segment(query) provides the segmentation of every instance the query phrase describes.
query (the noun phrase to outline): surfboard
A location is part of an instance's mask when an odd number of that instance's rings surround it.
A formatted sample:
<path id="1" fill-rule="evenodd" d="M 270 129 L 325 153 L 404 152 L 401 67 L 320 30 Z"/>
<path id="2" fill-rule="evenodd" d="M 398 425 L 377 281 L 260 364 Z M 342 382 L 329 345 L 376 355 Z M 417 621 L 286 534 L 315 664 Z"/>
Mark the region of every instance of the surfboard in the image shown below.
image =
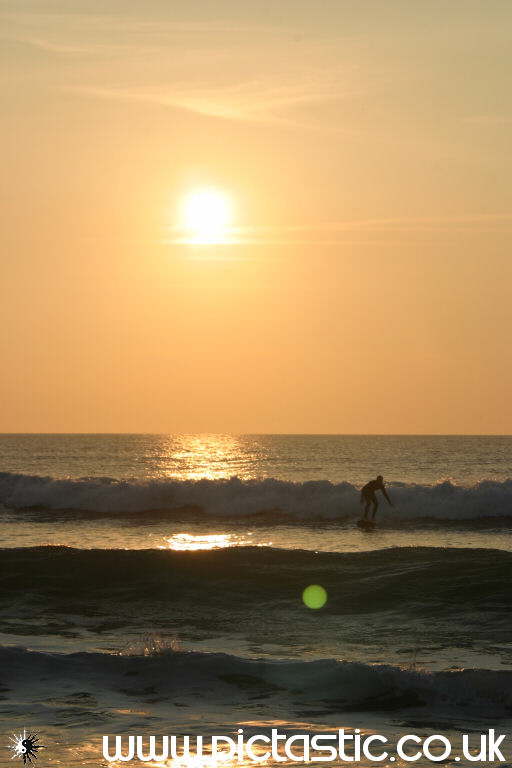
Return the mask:
<path id="1" fill-rule="evenodd" d="M 357 526 L 363 530 L 367 530 L 367 531 L 376 529 L 375 528 L 375 522 L 368 520 L 361 519 L 357 521 Z"/>

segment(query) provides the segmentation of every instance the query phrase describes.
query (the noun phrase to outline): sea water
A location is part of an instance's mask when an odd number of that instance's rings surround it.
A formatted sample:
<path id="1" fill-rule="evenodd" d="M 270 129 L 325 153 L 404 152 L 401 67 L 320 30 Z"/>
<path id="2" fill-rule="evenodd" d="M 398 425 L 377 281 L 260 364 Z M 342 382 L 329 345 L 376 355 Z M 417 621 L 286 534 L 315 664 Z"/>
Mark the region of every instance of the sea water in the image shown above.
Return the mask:
<path id="1" fill-rule="evenodd" d="M 0 642 L 0 731 L 35 728 L 52 747 L 40 760 L 100 766 L 101 736 L 106 733 L 231 733 L 243 722 L 258 730 L 287 722 L 289 731 L 345 728 L 378 729 L 394 738 L 415 728 L 428 733 L 496 725 L 508 730 L 512 676 L 512 546 L 512 439 L 508 437 L 294 436 L 8 435 L 0 437 Z M 381 503 L 374 533 L 358 530 L 360 486 L 378 474 L 384 475 L 394 507 Z M 328 599 L 320 610 L 311 610 L 303 603 L 303 590 L 313 583 L 324 587 Z"/>

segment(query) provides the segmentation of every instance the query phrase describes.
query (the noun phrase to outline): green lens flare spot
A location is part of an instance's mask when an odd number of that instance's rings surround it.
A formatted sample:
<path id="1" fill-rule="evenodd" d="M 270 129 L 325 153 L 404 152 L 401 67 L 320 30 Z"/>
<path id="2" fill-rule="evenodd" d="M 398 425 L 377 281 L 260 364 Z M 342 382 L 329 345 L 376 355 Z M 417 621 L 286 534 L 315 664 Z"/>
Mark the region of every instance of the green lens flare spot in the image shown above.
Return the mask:
<path id="1" fill-rule="evenodd" d="M 309 608 L 315 610 L 322 608 L 326 604 L 328 595 L 326 590 L 321 585 L 310 585 L 303 591 L 302 598 L 305 605 Z"/>

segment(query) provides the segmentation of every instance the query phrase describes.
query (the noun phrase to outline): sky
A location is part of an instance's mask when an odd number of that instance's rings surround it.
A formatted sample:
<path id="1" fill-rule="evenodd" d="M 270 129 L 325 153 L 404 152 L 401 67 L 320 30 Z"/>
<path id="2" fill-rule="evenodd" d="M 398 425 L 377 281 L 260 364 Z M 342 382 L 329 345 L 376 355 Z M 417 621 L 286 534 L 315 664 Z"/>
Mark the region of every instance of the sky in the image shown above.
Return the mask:
<path id="1" fill-rule="evenodd" d="M 0 130 L 3 160 L 1 195 L 2 232 L 0 426 L 2 432 L 484 433 L 512 434 L 511 278 L 512 190 L 510 43 L 512 4 L 509 0 L 217 0 L 1 0 L 3 121 Z M 213 190 L 231 205 L 230 231 L 216 242 L 200 243 L 182 236 L 184 199 L 203 190 Z"/>

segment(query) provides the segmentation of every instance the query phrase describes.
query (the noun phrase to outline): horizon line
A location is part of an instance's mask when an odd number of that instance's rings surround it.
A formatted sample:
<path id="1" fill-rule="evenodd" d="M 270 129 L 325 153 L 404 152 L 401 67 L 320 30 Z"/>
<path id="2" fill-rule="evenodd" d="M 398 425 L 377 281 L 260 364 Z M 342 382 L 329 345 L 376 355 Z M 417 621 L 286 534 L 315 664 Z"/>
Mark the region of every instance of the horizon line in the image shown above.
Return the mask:
<path id="1" fill-rule="evenodd" d="M 481 433 L 472 432 L 462 433 L 436 432 L 386 432 L 371 433 L 361 432 L 261 432 L 211 431 L 174 432 L 133 432 L 129 431 L 117 432 L 103 431 L 69 432 L 65 431 L 47 432 L 36 432 L 18 431 L 0 432 L 0 437 L 9 436 L 156 436 L 223 435 L 241 436 L 282 437 L 392 437 L 512 437 L 512 433 L 501 433 L 497 432 Z"/>

